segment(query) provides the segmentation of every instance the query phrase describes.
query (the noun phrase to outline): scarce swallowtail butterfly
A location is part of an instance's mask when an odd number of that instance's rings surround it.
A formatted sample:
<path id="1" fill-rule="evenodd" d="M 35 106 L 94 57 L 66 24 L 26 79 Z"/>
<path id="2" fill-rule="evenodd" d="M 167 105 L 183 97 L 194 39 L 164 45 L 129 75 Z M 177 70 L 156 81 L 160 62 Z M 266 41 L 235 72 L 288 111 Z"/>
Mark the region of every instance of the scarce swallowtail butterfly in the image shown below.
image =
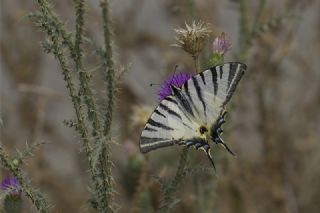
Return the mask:
<path id="1" fill-rule="evenodd" d="M 226 114 L 225 107 L 235 90 L 237 85 L 246 69 L 246 65 L 238 62 L 232 62 L 216 66 L 204 71 L 199 74 L 193 76 L 179 88 L 173 85 L 170 86 L 171 94 L 162 100 L 159 105 L 153 112 L 147 122 L 141 135 L 140 142 L 140 149 L 142 153 L 146 153 L 152 150 L 177 144 L 203 150 L 206 154 L 213 166 L 215 168 L 210 152 L 210 146 L 209 142 L 212 141 L 216 144 L 221 144 L 229 153 L 234 154 L 223 141 L 220 136 L 222 129 L 221 125 L 225 122 L 225 116 Z"/>

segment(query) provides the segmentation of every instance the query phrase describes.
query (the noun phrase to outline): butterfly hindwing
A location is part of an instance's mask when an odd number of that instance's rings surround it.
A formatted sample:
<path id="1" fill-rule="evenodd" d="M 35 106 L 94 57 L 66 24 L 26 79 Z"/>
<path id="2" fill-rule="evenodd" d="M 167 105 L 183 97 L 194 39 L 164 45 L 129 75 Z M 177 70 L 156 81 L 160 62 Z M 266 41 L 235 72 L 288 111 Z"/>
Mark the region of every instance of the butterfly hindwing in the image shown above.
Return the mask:
<path id="1" fill-rule="evenodd" d="M 191 136 L 192 133 L 195 128 L 194 123 L 187 115 L 184 111 L 185 111 L 179 104 L 174 96 L 169 96 L 162 100 L 159 105 L 154 111 L 149 118 L 141 135 L 140 142 L 140 148 L 143 153 L 162 147 L 169 146 L 182 141 Z"/>

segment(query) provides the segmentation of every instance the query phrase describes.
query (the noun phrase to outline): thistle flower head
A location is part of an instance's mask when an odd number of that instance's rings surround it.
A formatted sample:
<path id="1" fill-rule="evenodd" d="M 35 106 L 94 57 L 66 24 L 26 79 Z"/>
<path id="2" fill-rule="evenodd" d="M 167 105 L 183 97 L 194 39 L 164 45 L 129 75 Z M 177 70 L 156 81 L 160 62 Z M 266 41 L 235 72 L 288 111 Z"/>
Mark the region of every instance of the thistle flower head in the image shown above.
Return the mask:
<path id="1" fill-rule="evenodd" d="M 171 91 L 170 86 L 173 85 L 177 87 L 181 87 L 185 82 L 191 78 L 191 76 L 189 72 L 179 72 L 172 75 L 171 75 L 161 84 L 160 89 L 158 93 L 159 98 L 160 102 L 162 100 L 171 94 Z"/>
<path id="2" fill-rule="evenodd" d="M 18 189 L 19 188 L 19 184 L 16 178 L 7 176 L 2 180 L 1 185 L 1 189 L 5 191 L 7 190 L 11 190 L 10 195 L 15 196 L 21 195 L 20 194 L 20 193 Z"/>
<path id="3" fill-rule="evenodd" d="M 191 25 L 185 24 L 185 28 L 181 28 L 175 29 L 176 37 L 176 45 L 174 46 L 177 46 L 181 48 L 185 51 L 189 53 L 193 56 L 197 56 L 202 50 L 205 44 L 205 41 L 211 32 L 211 31 L 208 26 L 208 25 L 201 22 L 197 22 L 193 21 Z"/>
<path id="4" fill-rule="evenodd" d="M 229 51 L 231 48 L 231 41 L 229 37 L 228 38 L 224 32 L 222 32 L 220 36 L 216 37 L 213 42 L 213 53 L 216 53 L 222 56 L 224 56 L 228 50 Z"/>

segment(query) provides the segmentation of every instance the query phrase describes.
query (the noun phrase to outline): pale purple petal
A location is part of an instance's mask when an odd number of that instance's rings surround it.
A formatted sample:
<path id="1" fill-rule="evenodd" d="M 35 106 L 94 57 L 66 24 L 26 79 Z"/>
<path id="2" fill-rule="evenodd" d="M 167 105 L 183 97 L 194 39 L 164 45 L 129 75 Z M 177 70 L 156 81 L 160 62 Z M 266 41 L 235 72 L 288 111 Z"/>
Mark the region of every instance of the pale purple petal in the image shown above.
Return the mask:
<path id="1" fill-rule="evenodd" d="M 231 48 L 231 41 L 223 32 L 222 34 L 214 39 L 213 44 L 213 52 L 221 55 L 225 55 Z"/>
<path id="2" fill-rule="evenodd" d="M 6 190 L 14 188 L 18 188 L 19 186 L 19 184 L 16 178 L 7 176 L 2 180 L 1 184 L 1 188 L 2 190 Z M 13 195 L 18 195 L 20 194 L 17 189 L 16 191 L 15 189 L 15 191 L 10 194 Z"/>

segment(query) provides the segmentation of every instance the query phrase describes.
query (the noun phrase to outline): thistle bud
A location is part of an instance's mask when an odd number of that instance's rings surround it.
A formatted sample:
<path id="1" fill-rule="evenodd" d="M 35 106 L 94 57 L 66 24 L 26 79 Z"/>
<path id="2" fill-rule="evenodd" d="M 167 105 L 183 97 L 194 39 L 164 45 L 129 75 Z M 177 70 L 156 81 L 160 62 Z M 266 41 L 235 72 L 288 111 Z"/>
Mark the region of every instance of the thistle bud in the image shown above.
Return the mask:
<path id="1" fill-rule="evenodd" d="M 223 33 L 215 38 L 212 44 L 212 53 L 205 66 L 205 69 L 224 63 L 224 57 L 227 52 L 231 50 L 231 42 L 229 36 L 228 38 L 224 32 Z"/>
<path id="2" fill-rule="evenodd" d="M 22 212 L 22 207 L 23 203 L 22 202 L 21 193 L 19 189 L 20 187 L 18 182 L 16 178 L 8 177 L 6 177 L 2 180 L 1 185 L 1 189 L 4 191 L 8 191 L 8 194 L 5 196 L 4 201 L 4 208 L 6 212 L 18 213 Z"/>
<path id="3" fill-rule="evenodd" d="M 218 55 L 224 56 L 231 48 L 231 42 L 229 36 L 228 38 L 224 32 L 222 32 L 221 35 L 215 38 L 212 45 L 213 49 L 213 53 L 220 54 Z"/>

